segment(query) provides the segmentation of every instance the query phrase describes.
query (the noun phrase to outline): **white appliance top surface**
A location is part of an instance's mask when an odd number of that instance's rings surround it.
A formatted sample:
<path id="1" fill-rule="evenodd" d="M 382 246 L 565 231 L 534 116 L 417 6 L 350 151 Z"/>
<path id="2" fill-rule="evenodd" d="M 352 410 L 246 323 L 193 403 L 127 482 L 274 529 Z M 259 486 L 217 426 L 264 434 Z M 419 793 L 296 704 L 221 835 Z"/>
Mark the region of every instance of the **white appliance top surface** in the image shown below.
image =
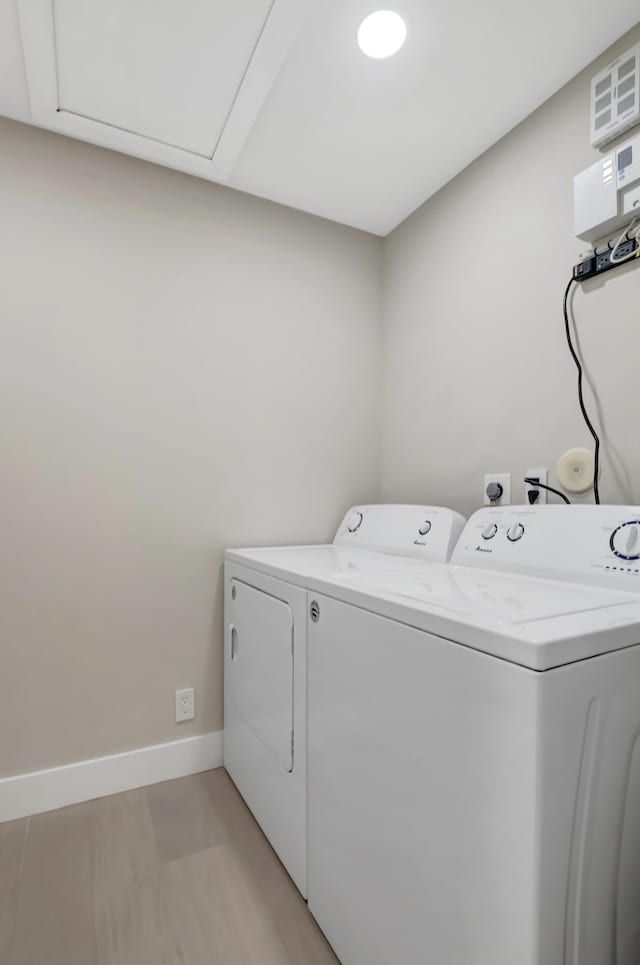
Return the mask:
<path id="1" fill-rule="evenodd" d="M 411 559 L 339 543 L 329 546 L 228 551 L 228 558 L 293 581 L 318 592 L 534 670 L 545 670 L 640 643 L 640 507 L 626 506 L 555 506 L 486 508 L 472 515 L 458 540 L 451 562 Z M 344 539 L 344 520 L 335 538 Z"/>
<path id="2" fill-rule="evenodd" d="M 324 577 L 345 572 L 393 570 L 421 561 L 445 561 L 449 559 L 465 523 L 464 517 L 449 508 L 420 505 L 373 504 L 352 507 L 346 512 L 338 527 L 332 545 L 259 548 L 227 551 L 227 558 L 236 560 L 266 572 L 277 570 L 280 576 L 303 585 L 310 575 Z"/>
<path id="3" fill-rule="evenodd" d="M 227 551 L 227 559 L 318 592 L 534 670 L 543 670 L 640 643 L 640 599 L 633 593 L 494 571 L 488 572 L 451 564 L 423 562 L 370 551 L 327 545 Z"/>
<path id="4" fill-rule="evenodd" d="M 594 591 L 593 587 L 497 572 L 490 573 L 453 565 L 424 564 L 405 573 L 385 571 L 339 573 L 332 575 L 340 584 L 406 600 L 411 606 L 435 608 L 450 613 L 456 620 L 469 620 L 500 628 L 532 623 L 603 608 L 640 602 L 636 596 L 624 592 L 600 589 Z"/>
<path id="5" fill-rule="evenodd" d="M 494 571 L 486 572 L 450 564 L 423 563 L 403 573 L 395 572 L 345 573 L 326 578 L 311 578 L 308 588 L 406 624 L 534 670 L 545 670 L 640 643 L 640 600 L 636 594 Z"/>
<path id="6" fill-rule="evenodd" d="M 381 573 L 389 574 L 426 565 L 412 558 L 389 555 L 381 552 L 355 547 L 329 544 L 321 545 L 239 549 L 227 550 L 226 559 L 243 564 L 264 573 L 303 586 L 309 585 L 310 580 L 332 580 L 348 574 Z"/>
<path id="7" fill-rule="evenodd" d="M 632 506 L 516 506 L 480 509 L 469 519 L 459 539 L 450 564 L 427 563 L 403 574 L 389 572 L 336 574 L 329 583 L 316 580 L 311 588 L 535 670 L 543 670 L 640 643 L 640 508 Z"/>

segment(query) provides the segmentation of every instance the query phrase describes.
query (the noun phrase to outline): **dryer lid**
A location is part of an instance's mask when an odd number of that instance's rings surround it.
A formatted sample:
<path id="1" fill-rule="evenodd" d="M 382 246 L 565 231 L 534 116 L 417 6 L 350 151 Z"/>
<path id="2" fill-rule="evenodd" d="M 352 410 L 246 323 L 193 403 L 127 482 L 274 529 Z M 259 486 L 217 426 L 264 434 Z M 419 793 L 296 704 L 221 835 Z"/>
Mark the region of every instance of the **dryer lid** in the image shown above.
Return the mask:
<path id="1" fill-rule="evenodd" d="M 328 545 L 239 549 L 227 550 L 226 559 L 301 586 L 307 586 L 310 579 L 331 579 L 350 574 L 402 572 L 425 565 L 413 558 L 391 555 L 365 548 L 333 544 Z"/>

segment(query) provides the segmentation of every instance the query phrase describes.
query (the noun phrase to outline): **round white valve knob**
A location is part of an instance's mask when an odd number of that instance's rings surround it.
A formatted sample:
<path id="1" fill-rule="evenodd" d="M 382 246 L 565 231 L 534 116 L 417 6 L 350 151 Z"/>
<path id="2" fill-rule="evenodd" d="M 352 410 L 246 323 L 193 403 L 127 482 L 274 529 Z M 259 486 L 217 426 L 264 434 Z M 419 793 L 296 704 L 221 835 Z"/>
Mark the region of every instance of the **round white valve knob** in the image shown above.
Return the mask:
<path id="1" fill-rule="evenodd" d="M 510 541 L 515 542 L 521 539 L 524 533 L 524 528 L 523 524 L 519 523 L 513 523 L 509 528 L 507 532 L 507 537 Z"/>
<path id="2" fill-rule="evenodd" d="M 610 540 L 610 548 L 616 556 L 624 560 L 636 560 L 640 559 L 640 521 L 636 520 L 632 520 L 623 524 L 615 529 L 611 535 Z"/>
<path id="3" fill-rule="evenodd" d="M 497 523 L 489 523 L 482 532 L 482 539 L 487 540 L 492 539 L 497 533 Z"/>
<path id="4" fill-rule="evenodd" d="M 352 533 L 356 531 L 360 526 L 363 520 L 363 516 L 361 512 L 357 512 L 352 515 L 348 521 L 347 527 L 349 532 Z"/>
<path id="5" fill-rule="evenodd" d="M 427 535 L 430 531 L 432 525 L 430 521 L 426 520 L 420 525 L 418 531 L 419 535 L 423 536 Z"/>
<path id="6" fill-rule="evenodd" d="M 556 469 L 558 479 L 563 489 L 573 493 L 583 493 L 593 488 L 594 471 L 595 467 L 593 452 L 583 448 L 574 448 L 565 452 L 559 459 Z"/>

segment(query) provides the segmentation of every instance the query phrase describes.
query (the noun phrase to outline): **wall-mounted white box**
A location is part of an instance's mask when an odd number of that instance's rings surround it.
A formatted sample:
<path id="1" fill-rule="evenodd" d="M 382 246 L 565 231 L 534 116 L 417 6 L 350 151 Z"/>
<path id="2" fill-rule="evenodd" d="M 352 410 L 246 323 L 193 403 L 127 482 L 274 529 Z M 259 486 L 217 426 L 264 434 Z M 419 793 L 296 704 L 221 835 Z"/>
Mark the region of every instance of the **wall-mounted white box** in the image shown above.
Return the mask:
<path id="1" fill-rule="evenodd" d="M 601 148 L 640 122 L 640 42 L 622 54 L 593 77 L 591 84 L 591 104 L 590 121 L 592 146 Z"/>
<path id="2" fill-rule="evenodd" d="M 574 212 L 576 236 L 590 242 L 598 241 L 631 221 L 635 214 L 640 218 L 640 134 L 618 147 L 574 177 Z"/>

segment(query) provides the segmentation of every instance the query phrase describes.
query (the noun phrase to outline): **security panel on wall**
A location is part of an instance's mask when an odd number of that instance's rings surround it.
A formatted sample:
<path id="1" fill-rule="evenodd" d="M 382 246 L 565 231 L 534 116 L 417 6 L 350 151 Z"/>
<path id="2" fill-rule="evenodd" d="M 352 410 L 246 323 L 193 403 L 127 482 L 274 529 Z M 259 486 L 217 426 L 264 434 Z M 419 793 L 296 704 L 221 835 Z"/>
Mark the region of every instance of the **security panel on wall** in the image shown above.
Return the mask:
<path id="1" fill-rule="evenodd" d="M 640 122 L 640 42 L 624 53 L 593 78 L 591 84 L 591 144 L 595 147 L 602 147 L 636 124 Z"/>
<path id="2" fill-rule="evenodd" d="M 640 214 L 640 135 L 635 136 L 574 177 L 574 211 L 576 236 L 586 241 L 593 242 L 603 238 Z"/>

